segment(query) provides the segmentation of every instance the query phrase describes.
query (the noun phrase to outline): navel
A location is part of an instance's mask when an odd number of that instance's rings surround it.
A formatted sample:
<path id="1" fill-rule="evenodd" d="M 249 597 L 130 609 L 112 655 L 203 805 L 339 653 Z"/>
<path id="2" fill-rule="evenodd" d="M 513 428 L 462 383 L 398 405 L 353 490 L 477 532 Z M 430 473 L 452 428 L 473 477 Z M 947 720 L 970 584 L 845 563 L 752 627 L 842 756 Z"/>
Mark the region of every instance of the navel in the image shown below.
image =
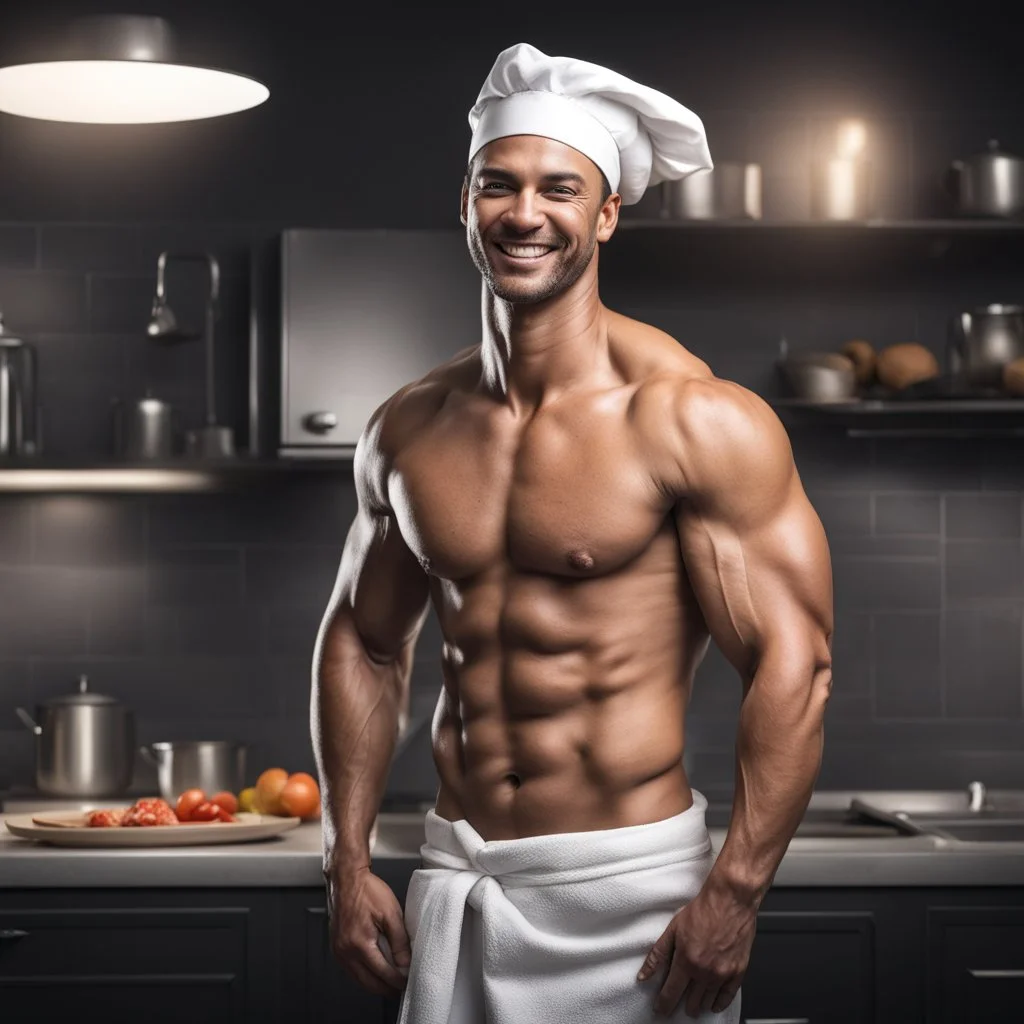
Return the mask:
<path id="1" fill-rule="evenodd" d="M 518 789 L 521 784 L 521 780 L 517 774 L 513 773 L 506 774 L 506 780 L 513 788 Z"/>
<path id="2" fill-rule="evenodd" d="M 590 554 L 581 549 L 575 549 L 568 554 L 567 559 L 570 565 L 574 568 L 582 570 L 591 570 L 594 566 L 594 559 Z"/>

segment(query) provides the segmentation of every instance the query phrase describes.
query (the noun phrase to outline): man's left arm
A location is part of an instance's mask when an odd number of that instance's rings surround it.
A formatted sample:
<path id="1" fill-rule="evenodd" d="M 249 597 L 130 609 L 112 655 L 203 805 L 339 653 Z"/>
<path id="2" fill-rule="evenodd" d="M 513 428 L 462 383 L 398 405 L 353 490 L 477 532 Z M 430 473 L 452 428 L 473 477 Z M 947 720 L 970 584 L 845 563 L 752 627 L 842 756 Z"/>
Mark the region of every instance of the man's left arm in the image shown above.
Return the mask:
<path id="1" fill-rule="evenodd" d="M 821 763 L 824 712 L 831 688 L 832 578 L 826 535 L 799 481 L 787 434 L 770 406 L 752 392 L 728 381 L 705 377 L 676 386 L 670 437 L 678 498 L 675 515 L 683 559 L 711 636 L 740 675 L 743 691 L 736 746 L 736 779 L 732 818 L 725 842 L 699 896 L 681 911 L 654 948 L 655 969 L 670 959 L 670 969 L 657 1006 L 671 1010 L 685 991 L 688 1013 L 724 1009 L 733 999 L 745 972 L 756 927 L 756 913 L 809 802 Z"/>

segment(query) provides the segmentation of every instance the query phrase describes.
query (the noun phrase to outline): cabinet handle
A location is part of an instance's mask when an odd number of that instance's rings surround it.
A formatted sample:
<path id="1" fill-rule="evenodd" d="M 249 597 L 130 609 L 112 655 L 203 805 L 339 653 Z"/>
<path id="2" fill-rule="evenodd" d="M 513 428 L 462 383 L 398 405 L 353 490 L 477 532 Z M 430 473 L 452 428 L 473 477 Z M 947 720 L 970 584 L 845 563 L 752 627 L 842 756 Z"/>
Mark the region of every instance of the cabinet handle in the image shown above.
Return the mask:
<path id="1" fill-rule="evenodd" d="M 0 941 L 12 941 L 27 937 L 29 933 L 26 931 L 18 929 L 0 929 Z"/>
<path id="2" fill-rule="evenodd" d="M 326 434 L 335 428 L 338 422 L 336 413 L 328 411 L 318 411 L 307 414 L 302 421 L 303 425 L 307 431 L 319 434 Z"/>
<path id="3" fill-rule="evenodd" d="M 969 969 L 970 976 L 977 978 L 1024 978 L 1024 969 Z"/>

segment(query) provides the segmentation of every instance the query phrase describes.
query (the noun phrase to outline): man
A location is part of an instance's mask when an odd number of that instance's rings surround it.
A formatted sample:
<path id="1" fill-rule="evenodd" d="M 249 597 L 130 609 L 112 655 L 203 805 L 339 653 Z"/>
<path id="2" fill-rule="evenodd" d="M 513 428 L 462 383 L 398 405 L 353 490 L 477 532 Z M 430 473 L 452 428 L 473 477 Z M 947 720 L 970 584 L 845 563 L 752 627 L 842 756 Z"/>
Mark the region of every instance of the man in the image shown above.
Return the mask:
<path id="1" fill-rule="evenodd" d="M 598 248 L 613 236 L 621 203 L 637 202 L 648 184 L 711 166 L 700 119 L 673 100 L 606 69 L 519 45 L 501 53 L 469 117 L 474 131 L 460 208 L 470 250 L 483 280 L 483 340 L 392 396 L 374 413 L 358 445 L 354 468 L 359 504 L 317 643 L 311 719 L 323 786 L 324 849 L 334 951 L 357 980 L 373 993 L 401 993 L 404 1024 L 650 1020 L 655 1010 L 679 1019 L 736 1022 L 759 906 L 808 802 L 820 764 L 823 714 L 830 688 L 831 570 L 824 532 L 799 483 L 786 433 L 762 399 L 722 379 L 667 334 L 606 309 L 598 295 Z M 431 602 L 443 629 L 443 685 L 432 723 L 433 754 L 441 783 L 403 912 L 392 890 L 371 872 L 370 837 L 406 704 L 414 646 Z M 744 692 L 737 742 L 737 783 L 730 829 L 715 861 L 704 820 L 705 797 L 689 786 L 682 760 L 685 707 L 710 635 L 737 669 Z"/>

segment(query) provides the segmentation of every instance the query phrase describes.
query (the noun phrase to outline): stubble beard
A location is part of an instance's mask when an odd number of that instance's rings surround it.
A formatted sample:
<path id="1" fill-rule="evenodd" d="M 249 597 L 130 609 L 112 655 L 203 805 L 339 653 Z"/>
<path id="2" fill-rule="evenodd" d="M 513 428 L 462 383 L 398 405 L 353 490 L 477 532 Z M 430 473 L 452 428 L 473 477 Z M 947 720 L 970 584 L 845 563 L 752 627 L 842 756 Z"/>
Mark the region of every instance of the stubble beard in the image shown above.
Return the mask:
<path id="1" fill-rule="evenodd" d="M 575 257 L 569 256 L 565 249 L 555 250 L 553 265 L 543 278 L 519 278 L 511 274 L 503 276 L 496 275 L 486 251 L 486 245 L 478 232 L 469 231 L 469 250 L 474 263 L 492 293 L 498 298 L 514 304 L 536 304 L 555 297 L 569 289 L 582 275 L 589 265 L 596 249 L 596 223 L 591 229 L 585 244 L 576 252 Z"/>

